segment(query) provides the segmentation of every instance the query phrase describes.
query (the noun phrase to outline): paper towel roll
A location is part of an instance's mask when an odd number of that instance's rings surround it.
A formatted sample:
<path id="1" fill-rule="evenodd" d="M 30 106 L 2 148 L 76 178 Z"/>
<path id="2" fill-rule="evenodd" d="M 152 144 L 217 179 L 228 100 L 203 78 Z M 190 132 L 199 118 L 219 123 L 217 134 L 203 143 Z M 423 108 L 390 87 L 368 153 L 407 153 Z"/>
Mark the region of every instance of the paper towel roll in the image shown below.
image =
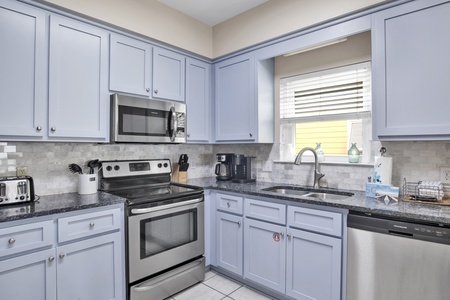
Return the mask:
<path id="1" fill-rule="evenodd" d="M 374 171 L 373 182 L 384 184 L 391 184 L 392 174 L 392 157 L 380 157 L 376 156 L 374 162 Z"/>

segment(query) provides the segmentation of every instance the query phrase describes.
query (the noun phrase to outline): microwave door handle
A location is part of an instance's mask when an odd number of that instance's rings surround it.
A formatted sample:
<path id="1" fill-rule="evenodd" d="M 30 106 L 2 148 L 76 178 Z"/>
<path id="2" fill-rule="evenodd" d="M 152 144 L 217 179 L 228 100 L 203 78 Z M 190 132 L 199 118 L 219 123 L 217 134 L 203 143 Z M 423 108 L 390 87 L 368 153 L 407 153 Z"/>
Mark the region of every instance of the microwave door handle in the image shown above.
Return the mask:
<path id="1" fill-rule="evenodd" d="M 172 107 L 171 106 L 169 115 L 170 117 L 170 138 L 171 142 L 174 142 L 176 136 L 176 132 L 178 125 L 175 109 L 176 108 Z"/>

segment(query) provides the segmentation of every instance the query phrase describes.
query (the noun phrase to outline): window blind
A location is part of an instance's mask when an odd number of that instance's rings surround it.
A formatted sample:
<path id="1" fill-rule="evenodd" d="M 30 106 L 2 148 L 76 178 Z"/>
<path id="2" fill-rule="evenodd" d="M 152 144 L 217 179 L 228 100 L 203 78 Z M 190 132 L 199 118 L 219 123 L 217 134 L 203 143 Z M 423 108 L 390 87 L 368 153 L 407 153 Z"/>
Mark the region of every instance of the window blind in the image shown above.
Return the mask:
<path id="1" fill-rule="evenodd" d="M 371 113 L 371 71 L 370 62 L 366 62 L 327 70 L 280 79 L 280 123 L 295 123 L 320 121 L 369 118 Z"/>

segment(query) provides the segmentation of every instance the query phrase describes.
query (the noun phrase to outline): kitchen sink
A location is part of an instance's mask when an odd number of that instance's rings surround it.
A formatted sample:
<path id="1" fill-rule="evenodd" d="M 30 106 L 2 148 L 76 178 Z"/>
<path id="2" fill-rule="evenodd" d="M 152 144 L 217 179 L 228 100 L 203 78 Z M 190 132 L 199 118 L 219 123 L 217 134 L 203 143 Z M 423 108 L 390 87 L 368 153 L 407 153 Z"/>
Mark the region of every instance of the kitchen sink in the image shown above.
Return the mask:
<path id="1" fill-rule="evenodd" d="M 346 192 L 325 191 L 321 189 L 304 188 L 291 186 L 276 186 L 267 188 L 261 190 L 265 191 L 292 196 L 307 197 L 316 198 L 322 200 L 342 200 L 350 197 L 354 195 L 354 194 Z"/>

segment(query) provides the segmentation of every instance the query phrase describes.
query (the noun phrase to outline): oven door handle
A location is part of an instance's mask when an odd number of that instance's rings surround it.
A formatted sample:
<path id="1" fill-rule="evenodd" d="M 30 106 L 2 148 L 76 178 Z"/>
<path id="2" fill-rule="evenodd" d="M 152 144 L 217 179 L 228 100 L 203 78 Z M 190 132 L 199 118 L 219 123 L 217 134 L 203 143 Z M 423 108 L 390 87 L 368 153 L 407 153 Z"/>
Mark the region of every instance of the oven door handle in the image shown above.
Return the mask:
<path id="1" fill-rule="evenodd" d="M 178 207 L 187 205 L 192 204 L 198 203 L 203 201 L 203 198 L 196 198 L 198 199 L 189 200 L 171 204 L 147 208 L 137 208 L 131 209 L 131 213 L 136 215 L 141 214 L 162 210 L 170 208 Z"/>

